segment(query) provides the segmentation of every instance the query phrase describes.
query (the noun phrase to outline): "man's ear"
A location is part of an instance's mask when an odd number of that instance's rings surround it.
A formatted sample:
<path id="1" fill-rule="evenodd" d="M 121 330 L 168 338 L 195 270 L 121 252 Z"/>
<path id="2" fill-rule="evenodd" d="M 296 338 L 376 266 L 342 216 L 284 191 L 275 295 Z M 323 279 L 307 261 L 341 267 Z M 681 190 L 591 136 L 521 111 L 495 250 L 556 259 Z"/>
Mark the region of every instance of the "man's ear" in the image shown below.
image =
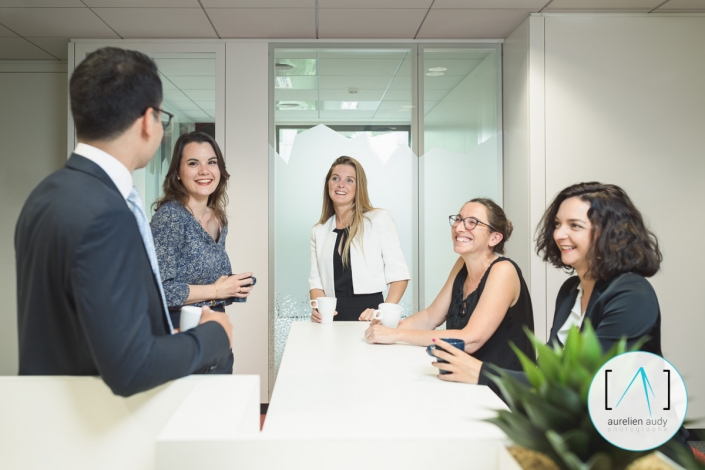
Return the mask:
<path id="1" fill-rule="evenodd" d="M 156 115 L 154 108 L 150 107 L 143 114 L 139 119 L 140 123 L 140 128 L 142 133 L 148 140 L 151 139 L 154 134 L 157 130 L 157 126 L 161 126 L 161 122 Z"/>

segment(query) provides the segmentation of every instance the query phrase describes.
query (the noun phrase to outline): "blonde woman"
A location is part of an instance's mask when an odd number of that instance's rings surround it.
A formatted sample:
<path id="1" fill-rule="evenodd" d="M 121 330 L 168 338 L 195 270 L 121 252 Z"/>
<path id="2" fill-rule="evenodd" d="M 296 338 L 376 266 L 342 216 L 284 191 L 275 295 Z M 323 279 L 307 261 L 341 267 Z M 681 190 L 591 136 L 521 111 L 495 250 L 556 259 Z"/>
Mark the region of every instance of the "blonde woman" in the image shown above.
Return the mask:
<path id="1" fill-rule="evenodd" d="M 335 321 L 353 321 L 369 319 L 373 310 L 382 302 L 399 303 L 410 279 L 408 268 L 402 253 L 394 222 L 386 210 L 373 208 L 368 197 L 366 175 L 360 163 L 351 157 L 342 156 L 334 161 L 325 178 L 322 212 L 319 222 L 313 227 L 311 241 L 311 262 L 309 278 L 310 296 L 311 300 L 324 296 L 337 298 Z M 319 312 L 314 308 L 310 319 L 315 322 L 322 321 Z M 389 290 L 385 301 L 382 292 L 388 285 Z"/>

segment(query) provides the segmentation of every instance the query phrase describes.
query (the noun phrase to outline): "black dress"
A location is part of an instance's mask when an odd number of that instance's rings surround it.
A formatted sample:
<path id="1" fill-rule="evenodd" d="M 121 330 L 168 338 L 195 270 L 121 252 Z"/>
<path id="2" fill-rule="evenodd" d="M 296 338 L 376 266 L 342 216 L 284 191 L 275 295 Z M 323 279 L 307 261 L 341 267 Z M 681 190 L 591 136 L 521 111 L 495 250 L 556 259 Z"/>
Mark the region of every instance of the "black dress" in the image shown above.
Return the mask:
<path id="1" fill-rule="evenodd" d="M 446 319 L 446 328 L 457 330 L 462 329 L 466 326 L 480 299 L 490 272 L 493 266 L 500 262 L 510 262 L 516 269 L 520 282 L 520 293 L 517 302 L 508 310 L 496 331 L 484 345 L 471 355 L 479 360 L 491 363 L 505 369 L 516 370 L 521 370 L 521 365 L 517 357 L 508 344 L 510 340 L 531 359 L 535 357 L 533 348 L 523 329 L 525 325 L 533 332 L 534 328 L 533 313 L 529 292 L 518 265 L 508 258 L 500 257 L 491 263 L 485 272 L 476 290 L 471 293 L 463 300 L 463 286 L 468 274 L 465 264 L 457 275 L 454 282 L 451 304 Z"/>
<path id="2" fill-rule="evenodd" d="M 334 269 L 335 296 L 337 299 L 336 309 L 338 313 L 334 318 L 334 321 L 358 321 L 361 313 L 368 308 L 378 308 L 379 304 L 384 302 L 382 292 L 367 294 L 354 294 L 352 272 L 349 256 L 347 268 L 343 266 L 342 256 L 337 249 L 346 242 L 348 234 L 348 229 L 333 229 L 337 235 L 334 247 L 333 261 Z"/>

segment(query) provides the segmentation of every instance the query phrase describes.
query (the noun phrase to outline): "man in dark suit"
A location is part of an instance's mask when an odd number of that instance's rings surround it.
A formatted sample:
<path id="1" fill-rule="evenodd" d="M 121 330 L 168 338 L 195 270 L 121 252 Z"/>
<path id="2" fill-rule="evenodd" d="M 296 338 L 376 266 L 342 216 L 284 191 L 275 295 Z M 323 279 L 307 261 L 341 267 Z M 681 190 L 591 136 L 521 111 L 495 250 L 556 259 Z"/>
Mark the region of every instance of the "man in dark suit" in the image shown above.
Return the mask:
<path id="1" fill-rule="evenodd" d="M 113 48 L 103 48 L 91 54 L 77 67 L 70 81 L 71 106 L 79 144 L 64 167 L 41 182 L 26 201 L 16 226 L 15 241 L 17 274 L 20 375 L 99 375 L 116 395 L 128 396 L 189 374 L 212 370 L 227 360 L 231 348 L 232 327 L 226 315 L 205 308 L 199 326 L 186 332 L 174 334 L 163 301 L 158 269 L 151 261 L 153 244 L 138 194 L 132 185 L 132 171 L 146 166 L 160 144 L 164 131 L 161 121 L 162 88 L 156 65 L 145 54 Z"/>

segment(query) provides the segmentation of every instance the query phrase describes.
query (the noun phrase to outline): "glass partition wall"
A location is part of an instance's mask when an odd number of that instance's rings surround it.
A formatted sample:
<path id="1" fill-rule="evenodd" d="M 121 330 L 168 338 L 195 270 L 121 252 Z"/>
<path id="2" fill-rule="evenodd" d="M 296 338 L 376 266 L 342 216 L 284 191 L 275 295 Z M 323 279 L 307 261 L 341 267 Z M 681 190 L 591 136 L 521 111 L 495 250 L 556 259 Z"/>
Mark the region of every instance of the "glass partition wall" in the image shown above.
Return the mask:
<path id="1" fill-rule="evenodd" d="M 489 197 L 501 204 L 501 142 L 500 51 L 498 43 L 427 48 L 416 45 L 382 46 L 350 45 L 312 48 L 293 45 L 272 45 L 270 49 L 270 257 L 273 275 L 270 310 L 270 388 L 274 383 L 290 327 L 293 321 L 310 321 L 308 280 L 311 231 L 320 218 L 325 175 L 335 159 L 345 154 L 360 161 L 368 177 L 368 191 L 373 206 L 386 209 L 394 219 L 404 255 L 412 277 L 401 303 L 405 317 L 425 307 L 435 298 L 457 257 L 452 248 L 448 215 L 457 213 L 462 204 L 473 197 Z"/>
<path id="2" fill-rule="evenodd" d="M 224 44 L 166 43 L 130 43 L 129 48 L 143 52 L 154 60 L 158 67 L 163 89 L 162 109 L 174 115 L 169 125 L 165 130 L 161 144 L 148 166 L 133 173 L 133 182 L 143 197 L 147 216 L 149 220 L 154 212 L 152 205 L 162 194 L 162 183 L 168 170 L 175 144 L 180 135 L 196 130 L 207 132 L 214 137 L 224 151 L 224 136 L 221 126 L 215 126 L 218 121 L 223 122 L 224 111 L 222 101 L 217 105 L 216 92 L 224 96 Z M 74 64 L 80 63 L 87 54 L 101 47 L 109 45 L 126 46 L 112 42 L 84 41 L 76 44 Z M 167 114 L 162 114 L 162 119 L 165 123 L 168 119 Z M 73 137 L 69 142 L 69 146 L 75 146 Z"/>

